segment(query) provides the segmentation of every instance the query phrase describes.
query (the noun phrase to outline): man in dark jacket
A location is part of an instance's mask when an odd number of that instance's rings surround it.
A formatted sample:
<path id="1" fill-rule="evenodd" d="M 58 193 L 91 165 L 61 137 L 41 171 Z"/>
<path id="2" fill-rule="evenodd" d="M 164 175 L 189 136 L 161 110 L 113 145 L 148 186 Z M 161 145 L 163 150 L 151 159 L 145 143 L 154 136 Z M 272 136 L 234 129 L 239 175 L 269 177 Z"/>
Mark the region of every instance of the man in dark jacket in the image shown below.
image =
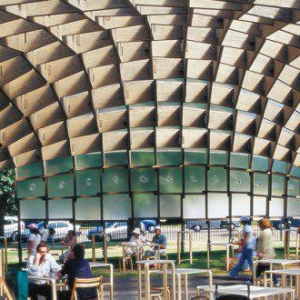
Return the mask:
<path id="1" fill-rule="evenodd" d="M 68 260 L 66 262 L 62 268 L 56 275 L 60 278 L 67 274 L 68 278 L 69 291 L 64 291 L 60 293 L 59 298 L 62 299 L 70 299 L 73 286 L 76 278 L 93 278 L 89 263 L 88 261 L 84 259 L 85 251 L 83 245 L 77 243 L 72 249 L 70 255 L 71 258 Z M 91 288 L 87 289 L 81 288 L 77 290 L 78 297 L 80 300 L 91 299 L 95 299 L 97 296 L 96 288 Z"/>

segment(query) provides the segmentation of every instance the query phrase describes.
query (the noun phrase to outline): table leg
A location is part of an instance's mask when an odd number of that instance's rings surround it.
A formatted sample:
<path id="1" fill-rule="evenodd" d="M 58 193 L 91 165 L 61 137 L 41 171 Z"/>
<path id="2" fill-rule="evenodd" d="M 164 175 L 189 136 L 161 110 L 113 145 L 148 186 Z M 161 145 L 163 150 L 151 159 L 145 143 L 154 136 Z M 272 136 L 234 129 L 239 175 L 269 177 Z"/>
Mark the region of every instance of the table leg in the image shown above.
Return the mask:
<path id="1" fill-rule="evenodd" d="M 55 279 L 53 279 L 51 280 L 52 294 L 52 300 L 57 300 L 57 294 L 56 283 Z"/>
<path id="2" fill-rule="evenodd" d="M 141 264 L 138 264 L 138 299 L 141 300 L 142 298 L 142 281 L 141 268 Z"/>
<path id="3" fill-rule="evenodd" d="M 163 264 L 163 293 L 164 299 L 168 299 L 168 281 L 167 268 L 167 264 Z"/>
<path id="4" fill-rule="evenodd" d="M 184 279 L 185 294 L 185 300 L 186 300 L 190 299 L 188 297 L 188 276 L 189 275 L 185 274 Z"/>
<path id="5" fill-rule="evenodd" d="M 150 300 L 150 277 L 149 268 L 149 264 L 145 264 L 144 266 L 145 270 L 145 300 Z"/>
<path id="6" fill-rule="evenodd" d="M 206 271 L 208 272 L 209 278 L 209 286 L 211 289 L 213 284 L 212 271 L 211 270 Z M 211 293 L 209 293 L 209 299 L 212 300 L 213 300 L 213 294 Z"/>
<path id="7" fill-rule="evenodd" d="M 229 271 L 229 254 L 230 252 L 229 247 L 230 249 L 229 245 L 226 245 L 226 271 Z"/>
<path id="8" fill-rule="evenodd" d="M 178 300 L 181 300 L 182 298 L 181 283 L 181 278 L 180 274 L 176 274 L 177 280 L 177 294 Z M 173 292 L 175 292 L 174 290 Z"/>
<path id="9" fill-rule="evenodd" d="M 113 298 L 114 293 L 114 289 L 113 278 L 113 266 L 111 263 L 110 268 L 110 300 L 113 300 L 114 296 Z"/>
<path id="10" fill-rule="evenodd" d="M 296 276 L 296 291 L 298 299 L 300 299 L 300 276 Z"/>
<path id="11" fill-rule="evenodd" d="M 210 266 L 210 245 L 211 244 L 207 243 L 207 267 L 209 270 Z"/>

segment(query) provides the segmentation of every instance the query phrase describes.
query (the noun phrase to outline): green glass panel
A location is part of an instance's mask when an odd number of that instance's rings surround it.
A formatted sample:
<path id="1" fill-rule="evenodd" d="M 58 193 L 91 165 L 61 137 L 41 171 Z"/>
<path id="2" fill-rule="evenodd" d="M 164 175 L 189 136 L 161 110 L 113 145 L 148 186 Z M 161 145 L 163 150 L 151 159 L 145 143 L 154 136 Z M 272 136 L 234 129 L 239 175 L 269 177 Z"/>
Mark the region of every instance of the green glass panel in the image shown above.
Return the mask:
<path id="1" fill-rule="evenodd" d="M 114 152 L 105 153 L 105 165 L 106 167 L 115 166 L 119 166 L 126 165 L 128 164 L 128 160 L 127 153 L 126 151 Z"/>
<path id="2" fill-rule="evenodd" d="M 288 187 L 287 191 L 288 195 L 293 196 L 299 196 L 299 181 L 291 178 L 288 181 Z"/>
<path id="3" fill-rule="evenodd" d="M 231 191 L 242 192 L 250 192 L 250 177 L 248 172 L 237 171 L 231 170 L 230 173 L 230 189 Z"/>
<path id="4" fill-rule="evenodd" d="M 138 166 L 151 166 L 155 165 L 155 153 L 152 151 L 132 151 L 131 154 L 131 164 L 133 167 Z"/>
<path id="5" fill-rule="evenodd" d="M 49 197 L 60 197 L 73 196 L 74 194 L 74 178 L 73 174 L 70 174 L 66 175 L 61 175 L 50 177 L 49 176 L 48 183 L 48 187 Z"/>
<path id="6" fill-rule="evenodd" d="M 185 197 L 183 200 L 183 218 L 186 219 L 196 219 L 205 218 L 205 195 L 185 195 Z"/>
<path id="7" fill-rule="evenodd" d="M 300 217 L 300 199 L 296 198 L 290 198 L 290 196 L 287 200 L 287 216 L 290 217 Z"/>
<path id="8" fill-rule="evenodd" d="M 155 170 L 156 169 L 132 169 L 131 172 L 131 185 L 132 191 L 156 191 L 157 189 L 157 174 Z"/>
<path id="9" fill-rule="evenodd" d="M 131 199 L 128 195 L 120 194 L 118 195 L 104 195 L 103 198 L 103 216 L 104 220 L 128 220 L 128 218 L 132 217 L 131 214 Z"/>
<path id="10" fill-rule="evenodd" d="M 182 155 L 181 151 L 160 151 L 158 152 L 157 153 L 157 164 L 161 166 L 176 166 L 181 164 L 182 162 Z"/>
<path id="11" fill-rule="evenodd" d="M 208 218 L 227 218 L 229 214 L 229 199 L 227 194 L 223 193 L 208 193 Z"/>
<path id="12" fill-rule="evenodd" d="M 163 218 L 172 218 L 181 217 L 181 196 L 179 195 L 160 195 L 159 202 L 160 200 L 160 217 Z"/>
<path id="13" fill-rule="evenodd" d="M 76 220 L 100 220 L 101 218 L 101 205 L 100 198 L 81 198 L 76 200 L 75 204 Z"/>
<path id="14" fill-rule="evenodd" d="M 49 214 L 49 218 L 52 219 L 72 219 L 73 217 L 73 210 L 72 199 L 61 199 L 57 200 L 49 200 L 48 202 Z"/>
<path id="15" fill-rule="evenodd" d="M 46 201 L 44 201 L 40 199 L 36 199 L 32 200 L 20 200 L 20 218 L 24 220 L 25 219 L 45 219 L 46 217 Z"/>
<path id="16" fill-rule="evenodd" d="M 102 165 L 102 158 L 101 153 L 92 153 L 90 154 L 85 154 L 76 156 L 76 159 L 77 169 L 83 169 L 88 168 L 101 167 Z"/>
<path id="17" fill-rule="evenodd" d="M 211 191 L 226 191 L 227 187 L 227 176 L 226 172 L 227 172 L 224 168 L 218 167 L 211 167 L 209 171 L 208 172 L 208 190 Z"/>
<path id="18" fill-rule="evenodd" d="M 287 163 L 282 161 L 274 160 L 273 162 L 272 171 L 275 172 L 285 174 L 287 173 Z"/>
<path id="19" fill-rule="evenodd" d="M 40 197 L 45 195 L 45 184 L 42 178 L 36 178 L 38 179 L 33 179 L 21 181 L 17 182 L 17 190 L 18 198 L 33 197 Z"/>
<path id="20" fill-rule="evenodd" d="M 284 215 L 284 199 L 282 198 L 271 198 L 271 200 L 269 203 L 269 216 L 271 217 L 278 218 L 282 218 Z"/>
<path id="21" fill-rule="evenodd" d="M 286 177 L 276 175 L 272 175 L 272 195 L 275 196 L 282 196 L 284 194 L 285 178 Z"/>
<path id="22" fill-rule="evenodd" d="M 231 153 L 230 163 L 230 167 L 235 168 L 248 169 L 249 167 L 249 156 L 247 154 L 243 154 Z"/>
<path id="23" fill-rule="evenodd" d="M 300 168 L 293 165 L 290 172 L 290 175 L 295 177 L 300 178 Z"/>
<path id="24" fill-rule="evenodd" d="M 268 175 L 266 174 L 254 173 L 254 184 L 253 182 L 254 188 L 254 194 L 263 195 L 268 195 Z"/>
<path id="25" fill-rule="evenodd" d="M 165 193 L 178 193 L 182 192 L 182 170 L 179 168 L 165 168 L 163 169 L 159 169 L 159 176 L 160 192 Z"/>
<path id="26" fill-rule="evenodd" d="M 123 168 L 113 168 L 111 169 L 105 169 L 103 172 L 103 191 L 106 192 L 127 192 L 128 190 L 128 170 Z"/>
<path id="27" fill-rule="evenodd" d="M 255 196 L 257 197 L 253 197 L 253 215 L 256 216 L 265 216 L 267 212 L 267 201 L 268 201 L 266 197 L 259 197 Z"/>
<path id="28" fill-rule="evenodd" d="M 208 156 L 206 151 L 185 151 L 185 161 L 186 163 L 195 164 L 202 164 L 206 165 L 207 163 Z"/>
<path id="29" fill-rule="evenodd" d="M 53 174 L 65 172 L 72 170 L 73 170 L 73 161 L 72 157 L 67 157 L 65 158 L 60 158 L 46 161 L 46 170 L 47 174 Z"/>
<path id="30" fill-rule="evenodd" d="M 210 164 L 215 165 L 227 165 L 228 156 L 227 152 L 219 151 L 211 151 L 210 154 Z"/>
<path id="31" fill-rule="evenodd" d="M 76 179 L 77 195 L 97 195 L 100 191 L 100 171 L 96 169 L 92 170 L 77 171 L 76 174 Z"/>
<path id="32" fill-rule="evenodd" d="M 37 162 L 37 163 L 32 164 L 20 167 L 17 169 L 17 173 L 19 178 L 25 177 L 29 177 L 42 176 L 43 174 L 43 165 L 41 162 Z"/>
<path id="33" fill-rule="evenodd" d="M 239 217 L 245 215 L 250 215 L 250 206 L 251 208 L 250 201 L 250 196 L 249 196 L 246 194 L 232 194 L 231 206 L 232 216 L 237 217 Z"/>
<path id="34" fill-rule="evenodd" d="M 204 191 L 205 189 L 205 169 L 204 167 L 192 166 L 186 166 L 184 167 L 185 177 L 185 192 L 187 193 L 200 192 L 200 193 Z"/>
<path id="35" fill-rule="evenodd" d="M 137 218 L 157 218 L 158 216 L 158 204 L 157 195 L 151 194 L 135 194 L 133 198 L 134 202 L 134 217 Z"/>
<path id="36" fill-rule="evenodd" d="M 268 169 L 268 158 L 260 156 L 253 156 L 252 165 L 252 170 L 263 171 L 269 170 Z"/>

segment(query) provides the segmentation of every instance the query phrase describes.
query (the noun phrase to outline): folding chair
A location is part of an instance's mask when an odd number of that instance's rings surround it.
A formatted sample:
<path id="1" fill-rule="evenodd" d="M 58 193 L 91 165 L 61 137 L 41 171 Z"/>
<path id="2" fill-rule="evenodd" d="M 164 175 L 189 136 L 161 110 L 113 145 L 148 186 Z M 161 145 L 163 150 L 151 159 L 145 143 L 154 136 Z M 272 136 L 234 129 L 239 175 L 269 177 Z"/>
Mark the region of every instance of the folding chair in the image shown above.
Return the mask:
<path id="1" fill-rule="evenodd" d="M 0 297 L 4 296 L 4 298 L 9 300 L 13 300 L 13 298 L 11 294 L 3 277 L 0 277 Z"/>
<path id="2" fill-rule="evenodd" d="M 81 289 L 82 288 L 86 289 L 91 288 L 96 288 L 97 290 L 97 299 L 103 300 L 103 293 L 101 293 L 102 276 L 99 276 L 101 277 L 83 279 L 77 278 L 75 278 L 74 286 L 73 287 L 71 296 L 71 300 L 76 300 L 78 299 L 77 294 L 77 289 Z"/>

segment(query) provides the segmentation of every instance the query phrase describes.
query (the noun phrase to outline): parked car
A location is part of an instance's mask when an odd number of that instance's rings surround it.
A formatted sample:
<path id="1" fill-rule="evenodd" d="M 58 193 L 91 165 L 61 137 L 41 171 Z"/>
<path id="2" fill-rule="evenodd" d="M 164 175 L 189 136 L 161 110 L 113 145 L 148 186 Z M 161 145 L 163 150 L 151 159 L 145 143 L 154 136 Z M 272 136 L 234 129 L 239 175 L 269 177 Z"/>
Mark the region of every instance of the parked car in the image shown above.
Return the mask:
<path id="1" fill-rule="evenodd" d="M 230 228 L 233 230 L 238 227 L 240 227 L 240 225 L 239 221 L 233 221 L 231 222 L 227 220 L 213 220 L 208 222 L 210 222 L 210 229 L 227 229 L 229 232 Z M 188 220 L 186 223 L 188 229 L 191 229 L 197 232 L 201 231 L 202 230 L 206 230 L 208 229 L 208 225 L 207 221 L 201 220 Z"/>
<path id="2" fill-rule="evenodd" d="M 294 228 L 298 228 L 300 225 L 300 219 L 295 219 L 292 217 L 288 217 L 290 218 L 283 218 L 279 220 L 272 220 L 272 227 L 273 227 L 278 230 L 283 229 L 285 229 L 285 222 L 287 222 L 287 226 L 286 228 L 288 229 L 292 227 Z"/>
<path id="3" fill-rule="evenodd" d="M 127 237 L 128 231 L 128 227 L 126 222 L 117 222 L 111 223 L 113 222 L 107 222 L 105 225 L 105 232 L 107 235 L 106 239 L 108 243 L 112 240 L 126 239 Z M 92 235 L 95 235 L 95 241 L 99 241 L 103 240 L 104 234 L 103 226 L 99 226 L 90 230 L 88 233 L 88 239 L 92 240 Z"/>
<path id="4" fill-rule="evenodd" d="M 18 218 L 13 216 L 5 216 L 4 219 L 4 236 L 10 239 L 13 233 L 18 230 Z M 25 226 L 24 222 L 21 221 L 21 230 L 24 230 Z"/>
<path id="5" fill-rule="evenodd" d="M 49 221 L 48 224 L 49 224 L 49 228 L 51 228 L 55 229 L 55 237 L 54 235 L 55 240 L 60 240 L 66 236 L 69 230 L 73 230 L 74 229 L 73 224 L 68 221 Z M 29 229 L 27 228 L 21 232 L 21 238 L 23 242 L 27 241 L 28 239 L 29 233 Z M 11 237 L 11 241 L 18 241 L 18 230 L 14 231 Z M 79 225 L 75 225 L 75 231 L 77 236 L 81 234 L 81 229 Z M 44 227 L 44 221 L 37 223 L 38 228 L 41 229 Z"/>

